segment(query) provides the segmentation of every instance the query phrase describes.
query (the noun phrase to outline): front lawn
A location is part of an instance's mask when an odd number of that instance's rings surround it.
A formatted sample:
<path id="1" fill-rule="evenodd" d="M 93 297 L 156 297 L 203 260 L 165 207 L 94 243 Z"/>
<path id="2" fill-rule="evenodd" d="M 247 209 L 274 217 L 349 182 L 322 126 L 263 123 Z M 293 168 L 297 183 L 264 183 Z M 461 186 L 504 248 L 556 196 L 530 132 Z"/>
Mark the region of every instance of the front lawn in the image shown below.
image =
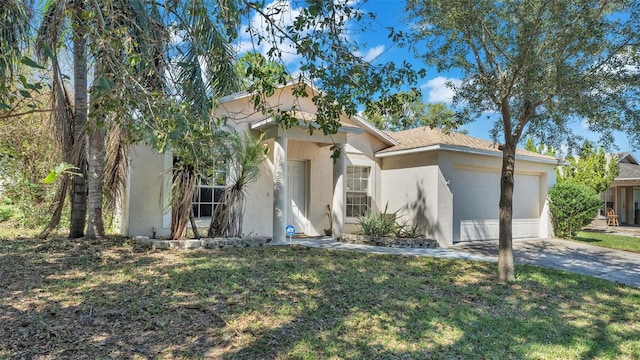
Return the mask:
<path id="1" fill-rule="evenodd" d="M 48 240 L 0 240 L 0 359 L 107 359 L 375 359 L 636 359 L 640 358 L 640 290 L 616 285 L 605 280 L 537 267 L 517 266 L 518 281 L 507 285 L 495 284 L 496 264 L 446 259 L 388 256 L 292 247 L 274 247 L 212 251 L 153 251 L 123 239 L 90 241 Z"/>
<path id="2" fill-rule="evenodd" d="M 628 236 L 616 235 L 602 232 L 586 231 L 580 231 L 573 240 L 586 243 L 593 245 L 609 248 L 640 253 L 640 238 Z"/>

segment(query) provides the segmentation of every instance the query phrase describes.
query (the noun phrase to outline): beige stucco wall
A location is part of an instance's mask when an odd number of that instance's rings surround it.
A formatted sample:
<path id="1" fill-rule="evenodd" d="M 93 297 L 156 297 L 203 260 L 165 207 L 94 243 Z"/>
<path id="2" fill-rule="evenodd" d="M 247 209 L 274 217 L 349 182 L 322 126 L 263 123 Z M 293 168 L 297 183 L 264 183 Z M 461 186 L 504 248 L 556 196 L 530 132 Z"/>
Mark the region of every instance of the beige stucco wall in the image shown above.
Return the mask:
<path id="1" fill-rule="evenodd" d="M 383 204 L 389 203 L 388 212 L 398 211 L 399 221 L 409 220 L 411 224 L 417 225 L 425 235 L 437 239 L 441 246 L 451 245 L 460 239 L 460 209 L 454 209 L 455 190 L 451 181 L 459 169 L 469 169 L 480 172 L 493 172 L 498 176 L 501 170 L 502 161 L 501 157 L 441 150 L 436 151 L 408 154 L 382 158 L 382 180 L 383 186 L 381 199 Z M 539 178 L 538 204 L 532 204 L 537 210 L 540 237 L 547 238 L 552 236 L 552 231 L 546 195 L 551 186 L 555 183 L 555 174 L 554 165 L 522 160 L 516 160 L 516 174 L 533 175 Z M 497 201 L 494 209 L 487 208 L 488 216 L 497 218 Z M 499 182 L 495 186 L 499 188 Z"/>
<path id="2" fill-rule="evenodd" d="M 427 152 L 382 158 L 382 179 L 383 183 L 382 196 L 383 208 L 387 203 L 389 213 L 397 212 L 398 222 L 402 223 L 406 221 L 412 225 L 416 225 L 421 233 L 437 240 L 442 244 L 451 242 L 451 234 L 449 220 L 451 208 L 449 191 L 446 187 L 446 183 L 438 167 L 438 154 L 434 152 Z"/>
<path id="3" fill-rule="evenodd" d="M 355 135 L 349 135 L 347 143 L 345 147 L 346 159 L 346 166 L 357 166 L 370 167 L 369 188 L 369 194 L 371 197 L 371 208 L 375 211 L 383 211 L 385 204 L 383 200 L 383 185 L 381 159 L 375 158 L 375 153 L 380 150 L 388 146 L 379 140 L 367 133 Z M 360 231 L 357 218 L 345 218 L 345 225 L 344 230 L 346 233 Z M 345 193 L 347 189 L 342 189 Z"/>
<path id="4" fill-rule="evenodd" d="M 322 235 L 324 230 L 329 227 L 326 210 L 327 205 L 332 203 L 333 193 L 333 164 L 331 146 L 335 143 L 346 143 L 345 148 L 346 165 L 371 166 L 370 190 L 374 207 L 379 208 L 381 192 L 381 178 L 380 161 L 374 158 L 375 152 L 388 146 L 378 139 L 368 133 L 356 134 L 337 134 L 325 136 L 318 130 L 311 135 L 306 128 L 296 128 L 284 129 L 272 127 L 264 131 L 267 138 L 265 142 L 269 149 L 268 159 L 262 164 L 258 181 L 249 187 L 243 231 L 248 234 L 271 235 L 273 216 L 273 136 L 287 136 L 287 157 L 291 160 L 301 160 L 306 163 L 307 177 L 307 197 L 306 206 L 307 224 L 304 233 L 311 236 Z M 235 119 L 232 124 L 240 131 L 248 131 L 250 123 L 264 119 L 265 115 L 254 110 L 249 98 L 238 98 L 220 105 L 216 111 L 219 116 L 228 116 Z M 314 114 L 316 109 L 310 98 L 294 98 L 289 87 L 277 91 L 269 100 L 270 105 L 284 110 L 294 108 L 298 111 Z M 345 231 L 356 230 L 355 219 L 345 219 Z M 345 125 L 358 126 L 343 115 L 340 120 Z M 253 131 L 255 137 L 260 133 Z"/>
<path id="5" fill-rule="evenodd" d="M 333 187 L 332 172 L 333 167 L 329 147 L 321 144 L 289 139 L 288 144 L 288 160 L 300 160 L 306 162 L 307 180 L 307 186 L 306 213 L 308 222 L 305 231 L 306 235 L 321 235 L 324 229 L 328 227 L 328 220 L 326 216 L 326 205 L 331 203 Z M 251 185 L 248 192 L 245 217 L 243 227 L 244 232 L 270 236 L 272 232 L 273 186 L 273 140 L 268 140 L 264 142 L 269 148 L 269 155 L 266 161 L 262 164 L 259 178 L 257 182 Z"/>
<path id="6" fill-rule="evenodd" d="M 321 235 L 328 226 L 327 205 L 333 202 L 333 175 L 334 167 L 330 147 L 334 144 L 345 144 L 345 166 L 367 166 L 371 168 L 369 187 L 373 209 L 380 210 L 384 207 L 382 159 L 375 159 L 375 153 L 389 145 L 367 131 L 360 133 L 345 132 L 325 137 L 319 130 L 310 135 L 307 129 L 298 127 L 287 129 L 270 127 L 264 130 L 266 137 L 264 144 L 269 148 L 269 156 L 260 166 L 260 174 L 256 182 L 247 188 L 246 210 L 243 225 L 243 234 L 271 235 L 273 231 L 273 137 L 287 137 L 287 157 L 291 160 L 305 161 L 307 182 L 306 212 L 307 222 L 304 232 L 309 235 Z M 170 232 L 170 214 L 165 212 L 169 207 L 171 155 L 158 155 L 151 152 L 147 146 L 136 146 L 133 153 L 129 189 L 131 201 L 123 209 L 123 229 L 129 235 L 152 235 L 152 229 L 160 236 L 168 236 Z M 213 111 L 219 117 L 229 117 L 229 123 L 240 133 L 249 133 L 256 138 L 261 132 L 249 130 L 249 124 L 266 118 L 261 112 L 255 111 L 248 97 L 237 96 L 226 100 Z M 289 87 L 277 91 L 269 100 L 271 106 L 286 110 L 294 108 L 298 111 L 313 114 L 316 110 L 311 98 L 294 98 Z M 357 230 L 357 219 L 345 219 L 345 231 Z M 355 129 L 359 124 L 342 115 L 340 122 Z M 207 226 L 204 220 L 199 222 L 199 226 Z"/>
<path id="7" fill-rule="evenodd" d="M 214 109 L 214 113 L 221 116 L 227 116 L 233 119 L 235 123 L 239 124 L 244 123 L 250 123 L 256 121 L 261 120 L 265 117 L 261 112 L 256 110 L 251 102 L 250 96 L 236 96 L 223 99 L 225 102 L 220 104 Z M 295 110 L 312 114 L 315 113 L 315 106 L 311 100 L 312 92 L 310 87 L 307 87 L 307 92 L 310 96 L 306 98 L 296 98 L 292 93 L 292 87 L 285 87 L 275 91 L 273 96 L 268 98 L 268 104 L 273 108 L 278 108 L 281 110 L 290 110 L 295 108 Z"/>
<path id="8" fill-rule="evenodd" d="M 128 192 L 128 198 L 122 211 L 123 235 L 133 235 L 152 236 L 154 229 L 157 236 L 170 236 L 170 225 L 167 221 L 168 217 L 164 210 L 167 209 L 168 202 L 170 174 L 166 170 L 171 164 L 171 156 L 154 153 L 147 145 L 137 145 L 132 148 Z"/>
<path id="9" fill-rule="evenodd" d="M 306 212 L 308 221 L 304 233 L 313 236 L 323 235 L 323 231 L 329 227 L 326 210 L 328 205 L 332 203 L 333 193 L 333 161 L 331 157 L 332 152 L 326 138 L 322 139 L 298 140 L 292 138 L 287 141 L 287 155 L 289 160 L 300 160 L 306 162 L 307 176 L 307 205 Z M 259 180 L 250 186 L 243 229 L 245 233 L 252 233 L 260 235 L 272 235 L 273 185 L 273 140 L 268 140 L 264 142 L 269 148 L 269 156 L 262 166 Z M 371 167 L 370 184 L 372 199 L 372 205 L 376 208 L 380 208 L 381 188 L 382 184 L 380 162 L 374 158 L 373 153 L 376 147 L 367 146 L 361 151 L 362 144 L 369 144 L 378 142 L 370 134 L 350 135 L 345 149 L 346 165 L 365 166 Z M 345 219 L 345 232 L 357 230 L 356 219 Z"/>

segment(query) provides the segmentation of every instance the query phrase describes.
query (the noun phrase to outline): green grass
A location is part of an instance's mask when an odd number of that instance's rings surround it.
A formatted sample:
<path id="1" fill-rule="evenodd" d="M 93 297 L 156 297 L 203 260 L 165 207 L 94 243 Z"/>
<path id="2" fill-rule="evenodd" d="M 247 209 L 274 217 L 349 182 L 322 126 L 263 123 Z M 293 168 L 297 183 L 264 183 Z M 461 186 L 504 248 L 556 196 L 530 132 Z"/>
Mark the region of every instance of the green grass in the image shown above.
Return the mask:
<path id="1" fill-rule="evenodd" d="M 616 235 L 602 232 L 584 231 L 580 231 L 573 240 L 575 241 L 587 243 L 598 246 L 614 249 L 640 253 L 640 238 L 628 236 Z"/>
<path id="2" fill-rule="evenodd" d="M 121 238 L 102 241 L 36 240 L 0 240 L 0 358 L 64 359 L 93 358 L 168 359 L 620 359 L 640 359 L 640 291 L 595 278 L 530 266 L 516 266 L 517 280 L 507 285 L 496 284 L 496 263 L 417 257 L 388 256 L 291 247 L 273 247 L 216 251 L 153 251 Z"/>

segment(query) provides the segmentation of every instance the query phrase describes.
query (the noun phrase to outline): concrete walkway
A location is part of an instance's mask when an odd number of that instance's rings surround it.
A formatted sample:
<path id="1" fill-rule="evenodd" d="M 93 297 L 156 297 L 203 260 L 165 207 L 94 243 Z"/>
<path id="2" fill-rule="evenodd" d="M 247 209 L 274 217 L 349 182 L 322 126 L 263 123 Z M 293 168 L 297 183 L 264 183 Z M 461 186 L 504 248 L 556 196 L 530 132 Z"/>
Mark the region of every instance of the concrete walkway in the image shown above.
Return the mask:
<path id="1" fill-rule="evenodd" d="M 389 254 L 411 256 L 427 256 L 458 259 L 486 261 L 492 261 L 491 257 L 480 254 L 467 253 L 458 251 L 454 249 L 442 248 L 393 248 L 365 245 L 351 244 L 338 242 L 334 239 L 327 237 L 320 238 L 300 239 L 294 238 L 289 242 L 284 243 L 283 245 L 291 244 L 305 246 L 316 248 L 352 251 L 380 254 Z"/>
<path id="2" fill-rule="evenodd" d="M 634 287 L 640 288 L 640 254 L 610 249 L 574 242 L 555 239 L 551 240 L 530 239 L 526 240 L 514 240 L 513 244 L 515 263 L 520 264 L 527 264 L 569 271 L 574 273 L 585 274 Z M 388 248 L 372 246 L 341 243 L 329 238 L 298 239 L 294 238 L 286 243 L 317 248 L 364 252 L 380 254 L 390 254 L 412 256 L 428 256 L 468 260 L 473 260 L 497 262 L 497 254 L 498 248 L 497 241 L 491 241 L 460 244 L 447 248 L 426 249 L 412 248 Z"/>

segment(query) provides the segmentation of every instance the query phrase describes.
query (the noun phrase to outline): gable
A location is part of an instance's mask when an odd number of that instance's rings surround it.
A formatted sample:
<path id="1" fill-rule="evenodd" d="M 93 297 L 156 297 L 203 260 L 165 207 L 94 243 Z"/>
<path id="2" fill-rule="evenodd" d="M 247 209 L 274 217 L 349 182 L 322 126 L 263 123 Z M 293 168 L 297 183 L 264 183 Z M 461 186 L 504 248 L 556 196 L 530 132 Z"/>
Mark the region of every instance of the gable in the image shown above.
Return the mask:
<path id="1" fill-rule="evenodd" d="M 304 97 L 295 94 L 296 89 L 300 88 L 299 81 L 295 80 L 275 90 L 273 95 L 266 98 L 269 107 L 288 112 L 300 121 L 300 127 L 308 127 L 309 123 L 315 122 L 316 106 L 311 98 L 322 94 L 316 88 L 306 82 L 305 91 L 308 95 Z M 264 122 L 264 125 L 273 125 L 273 119 L 268 119 L 266 115 L 254 106 L 251 100 L 252 94 L 247 92 L 242 92 L 221 98 L 220 102 L 214 110 L 214 116 L 230 118 L 236 125 L 243 124 L 249 124 L 251 129 L 260 129 L 262 125 L 257 122 Z M 382 142 L 385 147 L 397 145 L 396 141 L 390 136 L 358 116 L 348 117 L 343 112 L 338 120 L 342 125 L 341 129 L 360 129 L 354 133 L 362 131 L 369 134 L 378 141 Z"/>

